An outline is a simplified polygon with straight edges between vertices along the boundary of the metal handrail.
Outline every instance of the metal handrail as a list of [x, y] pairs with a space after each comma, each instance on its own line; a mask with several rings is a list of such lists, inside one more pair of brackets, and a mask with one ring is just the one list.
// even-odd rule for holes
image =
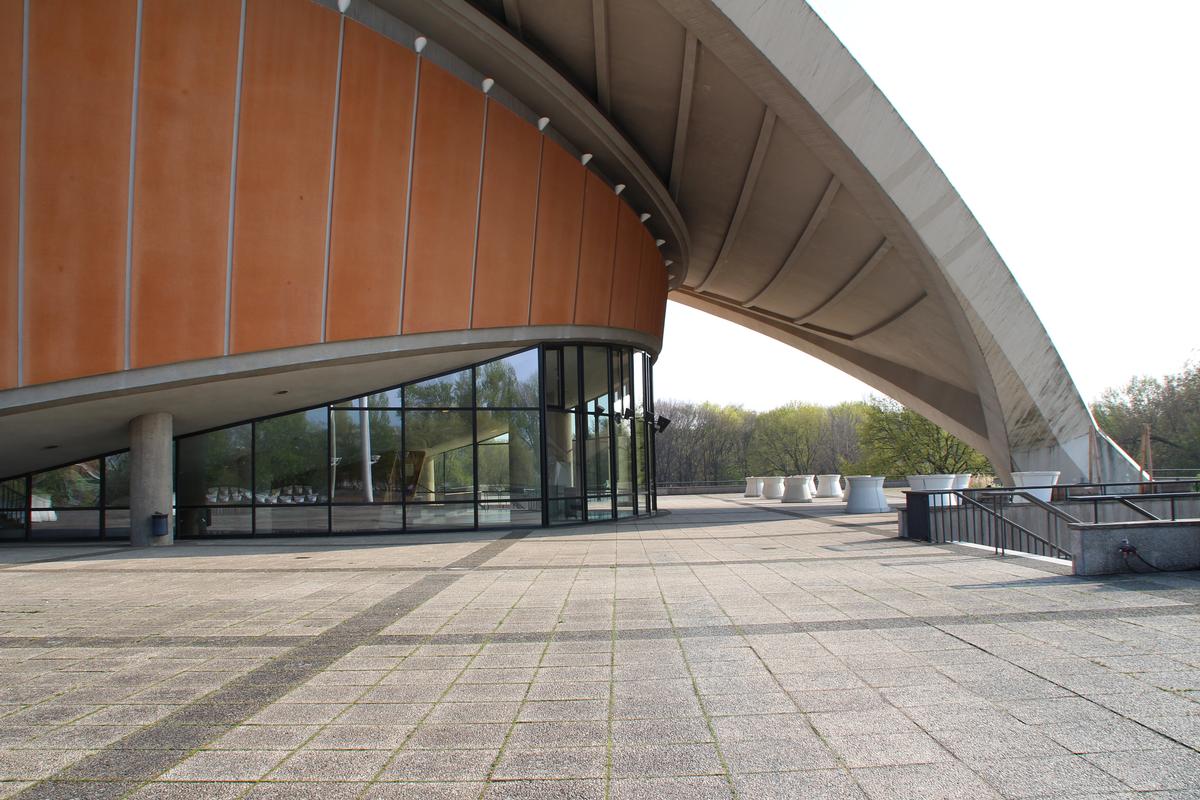
[[[1155, 522], [1179, 519], [1180, 502], [1187, 501], [1188, 513], [1196, 514], [1190, 506], [1200, 499], [1200, 491], [1168, 492], [1146, 492], [1145, 488], [1158, 489], [1157, 485], [1140, 482], [1033, 487], [999, 487], [984, 489], [948, 489], [910, 490], [929, 499], [929, 530], [932, 541], [956, 541], [995, 547], [997, 554], [1012, 549], [1039, 555], [1052, 555], [1070, 560], [1073, 556], [1065, 545], [1069, 527], [1087, 527], [1100, 524], [1100, 506], [1128, 508], [1140, 519]], [[1007, 508], [1014, 514], [1035, 511], [1033, 516], [1023, 520], [1033, 526], [1044, 512], [1045, 530], [1040, 533], [1004, 515]], [[1093, 520], [1083, 521], [1060, 506], [1067, 502], [1091, 504]], [[1117, 494], [1073, 494], [1073, 490], [1087, 489], [1107, 491], [1132, 486], [1142, 487], [1142, 492]], [[1035, 494], [1040, 489], [1043, 496], [1046, 490], [1056, 490], [1057, 496], [1051, 503]], [[1142, 503], [1160, 503], [1162, 517], [1146, 507]], [[1193, 482], [1176, 481], [1155, 482], [1179, 485]]]
[[[1048, 550], [1058, 553], [1060, 557], [1069, 560], [1073, 557], [1070, 552], [1010, 519], [1006, 519], [1002, 514], [966, 495], [960, 490], [951, 490], [947, 491], [931, 492], [929, 494], [951, 494], [968, 504], [975, 507], [991, 518], [1000, 522], [1002, 532], [1005, 526], [1016, 529], [1032, 540], [1041, 544]], [[1003, 553], [1012, 547], [1006, 548], [1002, 541], [996, 544], [996, 548], [999, 553]], [[1063, 518], [1079, 522], [1069, 515], [1060, 513]], [[1040, 506], [1047, 507], [1043, 502], [1031, 497]], [[1048, 510], [1059, 515], [1058, 510], [1048, 506]]]
[[1122, 496], [1116, 496], [1116, 500], [1123, 505], [1126, 506], [1150, 520], [1161, 521], [1161, 518], [1134, 503], [1126, 497]]

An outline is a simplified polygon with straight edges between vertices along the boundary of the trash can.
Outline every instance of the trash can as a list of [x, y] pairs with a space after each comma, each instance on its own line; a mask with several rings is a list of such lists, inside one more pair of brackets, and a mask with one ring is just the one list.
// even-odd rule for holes
[[151, 516], [151, 532], [154, 537], [162, 537], [168, 535], [168, 515], [164, 513], [153, 513]]
[[925, 541], [930, 541], [931, 537], [930, 524], [930, 498], [928, 493], [909, 489], [906, 493], [907, 527], [907, 538]]

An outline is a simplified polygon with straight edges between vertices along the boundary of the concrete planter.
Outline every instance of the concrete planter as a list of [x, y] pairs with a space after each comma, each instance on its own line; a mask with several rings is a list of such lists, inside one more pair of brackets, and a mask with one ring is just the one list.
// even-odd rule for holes
[[783, 481], [785, 485], [782, 502], [787, 503], [813, 503], [813, 475], [801, 475], [788, 477]]
[[[953, 489], [956, 478], [955, 474], [933, 474], [924, 476], [925, 487], [927, 491], [949, 491]], [[949, 494], [931, 495], [930, 506], [941, 507], [958, 504], [958, 498]]]
[[779, 500], [784, 495], [784, 477], [780, 476], [772, 476], [763, 479], [762, 490], [762, 498], [767, 499]]
[[[930, 475], [907, 475], [910, 489], [918, 491], [946, 491], [957, 488], [957, 474], [932, 474]], [[930, 506], [942, 507], [957, 504], [958, 500], [952, 495], [930, 495]]]
[[744, 497], [757, 497], [761, 496], [763, 487], [763, 479], [756, 477], [746, 477], [746, 485], [744, 493]]
[[[1049, 488], [1057, 483], [1061, 473], [1057, 471], [1027, 471], [1012, 473], [1014, 486], [1018, 488], [1036, 486], [1042, 486], [1048, 488], [1035, 489], [1028, 493], [1044, 502], [1050, 503], [1053, 490]], [[1014, 502], [1025, 502], [1024, 498], [1014, 498]]]
[[860, 514], [883, 513], [891, 510], [886, 500], [883, 490], [884, 477], [866, 476], [847, 476], [848, 492], [846, 512], [850, 514]]
[[843, 493], [840, 482], [841, 474], [823, 474], [818, 476], [818, 488], [817, 497], [826, 498], [843, 498]]

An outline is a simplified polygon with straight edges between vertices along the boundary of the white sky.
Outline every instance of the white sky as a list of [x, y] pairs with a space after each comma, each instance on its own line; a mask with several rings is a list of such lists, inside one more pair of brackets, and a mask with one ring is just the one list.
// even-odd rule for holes
[[[827, 0], [809, 1], [863, 66], [928, 149], [980, 221], [1047, 328], [1086, 401], [1136, 375], [1159, 375], [1178, 371], [1188, 359], [1200, 360], [1200, 258], [1195, 240], [1200, 227], [1200, 2], [1192, 0]], [[828, 404], [869, 395], [871, 388], [792, 348], [690, 308], [669, 303], [664, 350], [655, 368], [656, 393], [661, 397], [738, 404], [762, 410], [795, 400]]]

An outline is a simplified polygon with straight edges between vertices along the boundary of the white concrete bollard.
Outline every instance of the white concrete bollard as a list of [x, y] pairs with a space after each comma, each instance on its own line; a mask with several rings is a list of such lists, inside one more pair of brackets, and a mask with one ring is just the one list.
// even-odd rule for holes
[[848, 493], [846, 513], [853, 514], [883, 513], [890, 510], [883, 489], [884, 476], [847, 476]]
[[813, 503], [813, 493], [811, 487], [813, 475], [801, 475], [787, 477], [784, 481], [784, 492], [780, 502], [789, 503]]
[[840, 481], [842, 475], [838, 474], [823, 474], [818, 476], [819, 478], [817, 497], [824, 498], [843, 498], [843, 493]]
[[784, 495], [784, 479], [781, 475], [763, 478], [762, 498], [767, 499], [778, 500]]
[[744, 493], [744, 497], [757, 497], [761, 495], [762, 487], [761, 479], [754, 477], [746, 477], [746, 485]]

